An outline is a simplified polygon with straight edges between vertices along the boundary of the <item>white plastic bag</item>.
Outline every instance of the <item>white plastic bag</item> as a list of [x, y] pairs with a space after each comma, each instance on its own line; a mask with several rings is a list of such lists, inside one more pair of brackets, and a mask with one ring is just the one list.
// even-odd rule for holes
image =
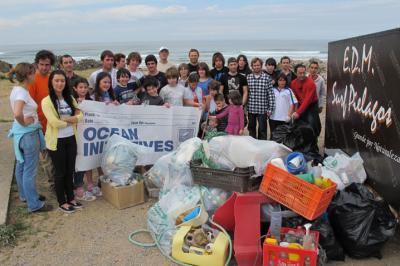
[[129, 184], [129, 182], [132, 177], [133, 171], [136, 165], [138, 158], [150, 150], [145, 147], [135, 144], [124, 138], [118, 135], [114, 134], [109, 138], [107, 143], [104, 149], [101, 166], [104, 173], [111, 181], [120, 185], [124, 185]]
[[337, 185], [337, 190], [343, 190], [345, 187], [345, 185], [340, 178], [335, 172], [328, 169], [327, 167], [323, 166], [321, 168], [322, 171], [321, 174], [322, 177], [327, 178], [336, 183]]

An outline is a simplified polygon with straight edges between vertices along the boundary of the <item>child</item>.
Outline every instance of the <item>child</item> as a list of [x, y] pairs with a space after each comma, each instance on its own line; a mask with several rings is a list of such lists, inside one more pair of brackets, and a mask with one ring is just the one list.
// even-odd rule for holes
[[[45, 97], [41, 103], [43, 112], [48, 122], [45, 137], [46, 145], [53, 163], [55, 170], [55, 183], [57, 199], [60, 210], [66, 213], [71, 213], [78, 209], [82, 208], [81, 204], [75, 200], [73, 189], [73, 174], [75, 167], [75, 161], [77, 149], [76, 138], [76, 126], [78, 122], [83, 116], [79, 109], [77, 104], [70, 91], [65, 73], [61, 70], [54, 70], [49, 77], [49, 96]], [[108, 83], [111, 88], [111, 76]]]
[[[218, 121], [219, 120], [214, 117], [209, 117], [209, 119], [201, 124], [201, 129], [205, 134], [206, 137], [214, 135], [215, 136], [218, 131], [217, 132]], [[202, 135], [204, 136], [203, 133]]]
[[143, 86], [146, 92], [142, 100], [142, 104], [147, 105], [155, 105], [160, 106], [164, 105], [164, 100], [159, 96], [157, 92], [158, 90], [158, 85], [159, 83], [157, 79], [153, 77], [148, 77], [144, 79], [144, 84]]
[[120, 103], [116, 100], [114, 92], [112, 88], [111, 80], [111, 76], [109, 73], [105, 72], [101, 72], [97, 75], [94, 92], [92, 96], [92, 97], [95, 101], [104, 102], [107, 104], [111, 103], [117, 105]]
[[202, 62], [198, 64], [198, 70], [197, 72], [199, 76], [199, 81], [198, 85], [203, 91], [203, 95], [206, 96], [209, 94], [208, 89], [208, 85], [211, 81], [212, 79], [210, 74], [208, 65], [206, 63]]
[[128, 56], [126, 62], [127, 60], [127, 67], [130, 72], [131, 76], [129, 83], [135, 82], [134, 83], [140, 82], [138, 81], [144, 77], [144, 76], [143, 72], [138, 69], [138, 67], [141, 63], [142, 62], [142, 58], [140, 54], [137, 52], [131, 52]]
[[195, 104], [194, 106], [197, 107], [201, 107], [203, 100], [203, 92], [201, 88], [199, 86], [198, 88], [199, 77], [197, 73], [194, 72], [190, 74], [187, 80], [188, 82], [189, 88], [193, 96], [193, 100]]
[[121, 104], [126, 103], [124, 104], [131, 105], [138, 105], [140, 104], [140, 100], [137, 95], [135, 91], [138, 89], [137, 85], [138, 84], [134, 82], [128, 83], [131, 77], [131, 73], [127, 69], [123, 68], [117, 71], [117, 78], [118, 84], [114, 90], [115, 96], [117, 101]]
[[202, 105], [205, 116], [207, 116], [208, 113], [214, 113], [216, 110], [216, 103], [214, 98], [218, 93], [220, 86], [220, 82], [213, 80], [208, 84], [209, 95], [203, 97], [203, 105]]
[[[83, 180], [85, 175], [88, 183], [88, 188], [93, 188], [92, 171], [90, 170], [88, 171], [82, 171], [74, 173], [74, 179], [75, 195], [78, 200], [88, 201], [92, 201], [97, 198], [89, 191], [84, 191], [84, 184]], [[88, 82], [85, 78], [79, 77], [74, 80], [73, 89], [73, 96], [79, 104], [85, 100], [91, 100], [89, 93], [89, 86]]]
[[270, 127], [271, 137], [273, 132], [278, 126], [289, 122], [290, 118], [293, 113], [295, 109], [295, 105], [297, 104], [297, 100], [292, 90], [288, 87], [287, 80], [287, 76], [282, 72], [277, 79], [277, 85], [279, 86], [273, 88], [274, 93], [275, 97], [276, 106], [274, 111], [270, 117], [269, 122]]
[[178, 83], [183, 86], [186, 87], [188, 86], [187, 81], [189, 73], [189, 66], [185, 63], [181, 63], [178, 68], [179, 74], [179, 78]]
[[189, 89], [182, 86], [178, 84], [178, 79], [179, 75], [178, 71], [176, 67], [172, 67], [166, 70], [166, 76], [168, 84], [162, 88], [159, 95], [164, 101], [164, 102], [169, 104], [173, 106], [197, 106], [193, 101], [193, 96]]
[[[215, 112], [209, 113], [213, 116], [218, 115], [224, 112], [227, 108], [227, 107], [224, 95], [219, 93], [214, 98], [214, 100], [216, 104], [216, 108]], [[228, 122], [228, 117], [223, 117], [219, 119], [218, 118], [218, 123], [217, 130], [220, 132], [224, 132], [227, 126]]]
[[241, 135], [243, 134], [244, 126], [244, 113], [242, 103], [242, 98], [239, 92], [237, 91], [231, 91], [228, 96], [230, 105], [221, 113], [215, 116], [210, 117], [210, 118], [214, 118], [214, 117], [218, 119], [228, 116], [228, 124], [225, 130], [225, 132], [231, 135]]

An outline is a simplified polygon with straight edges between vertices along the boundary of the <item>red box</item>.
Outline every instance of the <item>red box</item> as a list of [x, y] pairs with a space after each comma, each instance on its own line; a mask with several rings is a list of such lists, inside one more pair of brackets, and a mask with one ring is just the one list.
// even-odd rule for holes
[[[314, 237], [315, 241], [313, 250], [309, 250], [299, 249], [294, 248], [282, 247], [278, 245], [263, 244], [263, 266], [301, 266], [317, 266], [318, 255], [319, 232], [310, 230], [310, 234]], [[284, 239], [284, 235], [289, 231], [293, 231], [298, 232], [300, 229], [305, 235], [305, 230], [301, 229], [285, 228], [281, 228], [281, 239]], [[298, 260], [290, 260], [288, 255], [293, 256], [298, 256]], [[268, 236], [270, 233], [268, 231]]]

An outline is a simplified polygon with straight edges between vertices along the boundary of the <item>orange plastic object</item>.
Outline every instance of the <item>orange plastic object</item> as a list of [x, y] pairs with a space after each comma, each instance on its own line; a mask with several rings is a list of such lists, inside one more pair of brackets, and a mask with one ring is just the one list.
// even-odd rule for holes
[[264, 173], [263, 181], [260, 186], [259, 191], [265, 194], [269, 197], [309, 220], [313, 220], [325, 212], [333, 197], [336, 192], [336, 183], [332, 182], [332, 186], [322, 189], [299, 178], [282, 169], [270, 164], [268, 164]]

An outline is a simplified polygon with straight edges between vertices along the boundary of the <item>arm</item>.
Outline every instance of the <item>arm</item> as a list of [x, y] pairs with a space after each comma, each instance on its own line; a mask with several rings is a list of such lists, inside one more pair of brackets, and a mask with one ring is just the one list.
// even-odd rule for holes
[[20, 125], [24, 126], [25, 127], [35, 122], [33, 117], [24, 117], [23, 112], [23, 108], [25, 104], [26, 103], [22, 100], [16, 100], [14, 106], [14, 117]]
[[247, 86], [243, 86], [243, 99], [242, 97], [243, 106], [246, 105], [248, 98], [248, 86], [246, 85]]
[[47, 98], [43, 99], [41, 104], [43, 112], [47, 120], [48, 124], [49, 124], [53, 127], [58, 128], [64, 128], [68, 126], [68, 123], [64, 121], [61, 120], [56, 114], [53, 104], [50, 100], [50, 98]]
[[321, 113], [324, 106], [325, 106], [326, 102], [326, 97], [327, 91], [325, 82], [321, 76], [322, 81], [321, 83], [321, 87], [319, 101], [319, 112]]
[[230, 111], [229, 105], [223, 112], [216, 115], [214, 116], [218, 119], [220, 119], [227, 116], [229, 113], [229, 109]]
[[273, 90], [272, 84], [270, 80], [267, 83], [267, 100], [268, 104], [267, 111], [267, 115], [269, 116], [274, 112], [276, 103], [275, 102], [275, 96]]
[[303, 86], [306, 85], [310, 86], [308, 87], [310, 88], [306, 89], [306, 94], [304, 99], [296, 112], [299, 116], [308, 108], [316, 94], [316, 87], [314, 82], [307, 84], [303, 84]]
[[239, 112], [239, 119], [240, 135], [242, 135], [244, 128], [244, 111], [242, 105]]

